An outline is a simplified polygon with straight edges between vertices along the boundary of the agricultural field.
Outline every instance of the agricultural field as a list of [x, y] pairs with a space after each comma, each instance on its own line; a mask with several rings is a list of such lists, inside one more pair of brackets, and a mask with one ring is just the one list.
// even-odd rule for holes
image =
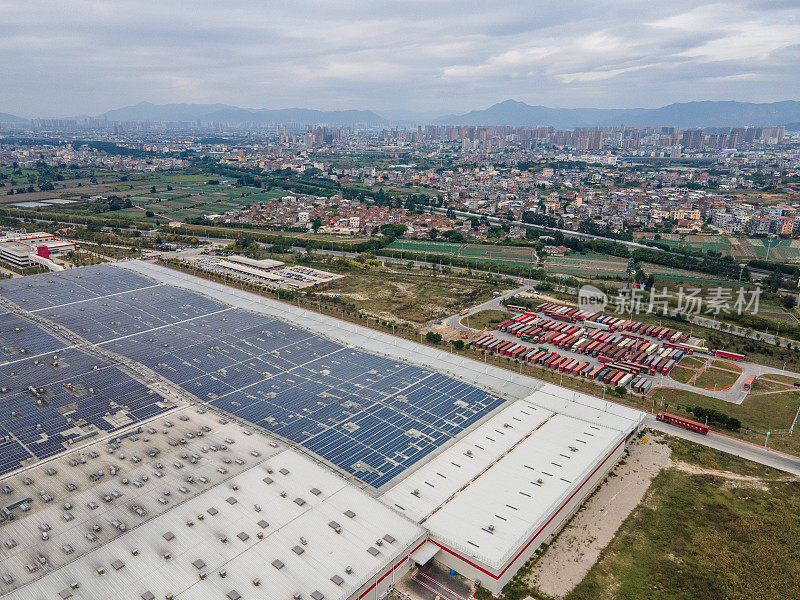
[[580, 254], [574, 253], [562, 257], [548, 256], [545, 260], [545, 270], [550, 274], [561, 274], [579, 277], [593, 277], [597, 275], [609, 277], [625, 276], [628, 263], [628, 259], [600, 255]]
[[[684, 247], [705, 252], [709, 250], [732, 256], [735, 260], [744, 261], [754, 259], [766, 259], [769, 251], [769, 259], [776, 261], [800, 262], [800, 240], [775, 239], [771, 242], [767, 239], [738, 236], [731, 236], [716, 234], [661, 234], [659, 242], [674, 248]], [[635, 233], [635, 239], [653, 239], [653, 233]]]
[[[55, 198], [73, 201], [67, 204], [40, 207], [43, 211], [70, 214], [95, 214], [96, 202], [91, 198], [97, 196], [108, 197], [114, 195], [131, 201], [132, 207], [102, 214], [112, 217], [129, 217], [155, 223], [169, 221], [181, 221], [209, 214], [221, 214], [227, 211], [241, 209], [258, 201], [282, 196], [286, 194], [284, 190], [264, 191], [258, 188], [240, 187], [209, 173], [192, 174], [176, 171], [166, 171], [143, 174], [100, 173], [96, 175], [97, 183], [93, 184], [86, 180], [73, 180], [60, 182], [55, 191], [1, 196], [5, 204], [44, 200]], [[219, 185], [207, 185], [208, 180], [219, 180]], [[152, 217], [146, 217], [148, 211], [153, 213]]]
[[796, 559], [800, 549], [800, 487], [783, 473], [679, 439], [653, 434], [655, 440], [671, 448], [671, 465], [656, 475], [641, 503], [625, 521], [582, 582], [566, 596], [567, 600], [610, 598], [625, 600], [749, 600], [753, 598], [795, 598], [800, 585], [800, 563]]
[[475, 268], [486, 268], [490, 265], [502, 265], [519, 268], [531, 268], [536, 266], [536, 258], [531, 247], [504, 246], [473, 244], [459, 244], [435, 241], [403, 239], [397, 240], [386, 248], [390, 250], [415, 252], [457, 257], [465, 260], [474, 261]]
[[[386, 249], [457, 257], [475, 261], [475, 268], [489, 264], [500, 264], [511, 267], [522, 268], [529, 268], [536, 265], [537, 259], [532, 247], [470, 244], [459, 244], [429, 240], [401, 239], [390, 244]], [[582, 253], [572, 253], [562, 257], [550, 256], [546, 257], [544, 264], [545, 271], [551, 275], [559, 275], [589, 280], [599, 277], [606, 279], [626, 278], [628, 259], [600, 254]], [[655, 275], [657, 283], [671, 288], [684, 284], [699, 286], [729, 285], [731, 281], [690, 271], [643, 262], [642, 266], [646, 273]]]

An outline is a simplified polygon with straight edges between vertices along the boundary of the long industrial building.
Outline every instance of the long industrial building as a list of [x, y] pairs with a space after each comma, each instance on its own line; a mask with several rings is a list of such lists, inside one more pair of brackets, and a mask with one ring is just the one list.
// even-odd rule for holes
[[497, 593], [534, 551], [557, 531], [613, 466], [644, 418], [642, 413], [441, 351], [141, 261], [128, 261], [0, 282], [0, 410], [0, 584], [0, 596], [12, 598], [221, 598], [351, 599], [380, 597], [406, 571], [433, 559]]

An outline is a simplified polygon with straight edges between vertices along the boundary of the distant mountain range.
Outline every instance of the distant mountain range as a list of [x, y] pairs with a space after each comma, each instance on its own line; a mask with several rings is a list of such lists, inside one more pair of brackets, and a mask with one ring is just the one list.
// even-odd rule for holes
[[676, 103], [656, 109], [557, 109], [540, 106], [532, 106], [519, 101], [507, 100], [483, 110], [474, 111], [461, 115], [450, 115], [434, 120], [438, 124], [461, 125], [553, 126], [559, 129], [568, 129], [579, 127], [617, 126], [622, 124], [634, 127], [663, 126], [673, 125], [683, 128], [696, 127], [736, 127], [752, 125], [783, 125], [800, 120], [800, 101], [786, 101], [771, 103], [747, 103], [731, 101], [711, 101]]
[[[388, 118], [369, 110], [324, 111], [300, 108], [276, 109], [249, 109], [223, 104], [174, 104], [158, 105], [146, 102], [109, 111], [95, 118], [118, 121], [183, 122], [274, 125], [279, 124], [316, 125], [322, 124], [361, 127], [386, 126], [399, 123], [410, 125], [433, 123], [443, 125], [552, 126], [559, 129], [625, 125], [633, 127], [663, 126], [694, 127], [735, 127], [755, 125], [796, 125], [800, 120], [800, 101], [786, 101], [771, 103], [749, 103], [730, 101], [708, 101], [671, 104], [660, 108], [608, 109], [582, 108], [568, 109], [533, 106], [515, 100], [506, 100], [483, 110], [472, 111], [465, 114], [428, 118], [424, 115], [398, 111], [387, 112]], [[0, 112], [0, 123], [23, 124], [30, 120]], [[82, 116], [74, 119], [82, 120], [88, 117]]]
[[327, 124], [334, 125], [368, 126], [386, 124], [386, 120], [372, 111], [360, 110], [323, 111], [300, 108], [276, 109], [248, 109], [222, 104], [177, 104], [159, 105], [143, 102], [136, 105], [110, 111], [100, 116], [115, 121], [192, 122], [196, 121], [237, 124], [249, 123], [262, 124], [276, 124], [293, 123], [305, 125]]
[[6, 113], [0, 113], [0, 123], [23, 123], [28, 121], [26, 119], [19, 117]]

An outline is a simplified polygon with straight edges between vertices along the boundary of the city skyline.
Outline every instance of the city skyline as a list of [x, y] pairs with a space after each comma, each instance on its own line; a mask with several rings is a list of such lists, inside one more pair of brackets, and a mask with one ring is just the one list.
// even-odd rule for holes
[[776, 101], [800, 97], [800, 83], [793, 69], [800, 55], [800, 25], [796, 3], [743, 0], [729, 3], [675, 2], [668, 6], [643, 5], [626, 1], [548, 7], [543, 3], [510, 3], [501, 14], [491, 7], [451, 2], [410, 2], [401, 6], [295, 3], [288, 9], [242, 1], [223, 7], [198, 2], [191, 12], [174, 3], [70, 4], [69, 9], [42, 4], [5, 6], [2, 15], [3, 80], [15, 82], [0, 93], [0, 111], [23, 117], [88, 115], [146, 100], [158, 104], [185, 102], [220, 103], [273, 108], [297, 106], [326, 110], [370, 109], [394, 119], [467, 112], [511, 97], [535, 106], [651, 108], [671, 103], [700, 100]]

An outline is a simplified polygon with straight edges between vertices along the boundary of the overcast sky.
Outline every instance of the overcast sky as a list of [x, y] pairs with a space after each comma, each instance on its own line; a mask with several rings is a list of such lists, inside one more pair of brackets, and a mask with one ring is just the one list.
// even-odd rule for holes
[[761, 102], [800, 98], [800, 0], [727, 0], [718, 3], [693, 0], [547, 0], [510, 1], [332, 0], [327, 1], [275, 0], [0, 0], [0, 111], [25, 116], [61, 116], [99, 113], [145, 100], [155, 103], [223, 103], [256, 108], [373, 109], [377, 111], [462, 112], [510, 99], [556, 107], [656, 107], [677, 101], [730, 99]]

